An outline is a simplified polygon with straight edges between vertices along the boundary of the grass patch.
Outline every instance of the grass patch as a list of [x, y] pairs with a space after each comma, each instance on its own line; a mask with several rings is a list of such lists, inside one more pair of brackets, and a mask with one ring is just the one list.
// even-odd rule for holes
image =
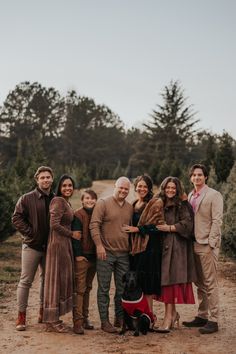
[[3, 271], [6, 272], [13, 273], [20, 272], [20, 268], [18, 266], [17, 268], [10, 266], [5, 266], [4, 268], [3, 266]]
[[13, 283], [19, 280], [20, 272], [20, 268], [10, 267], [12, 266], [6, 266], [5, 268], [4, 266], [0, 273], [0, 282], [7, 283]]
[[[0, 243], [0, 282], [2, 285], [7, 284], [11, 284], [17, 282], [19, 279], [20, 274], [21, 256], [21, 239], [18, 233], [17, 233], [12, 236], [6, 240]], [[5, 291], [4, 285], [0, 290], [0, 298], [4, 297]]]

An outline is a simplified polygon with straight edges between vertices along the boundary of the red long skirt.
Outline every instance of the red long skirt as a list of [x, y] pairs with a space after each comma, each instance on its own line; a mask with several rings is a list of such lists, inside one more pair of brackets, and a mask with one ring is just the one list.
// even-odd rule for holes
[[176, 284], [168, 286], [162, 286], [161, 291], [161, 295], [159, 296], [155, 296], [154, 299], [158, 301], [163, 302], [167, 304], [195, 304], [194, 296], [193, 292], [192, 283], [189, 283], [185, 284]]

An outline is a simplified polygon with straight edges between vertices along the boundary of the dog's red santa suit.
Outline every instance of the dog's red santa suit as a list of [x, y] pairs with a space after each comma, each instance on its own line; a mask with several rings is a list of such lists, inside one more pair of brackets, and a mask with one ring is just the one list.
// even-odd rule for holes
[[138, 319], [137, 318], [134, 314], [135, 311], [138, 310], [144, 315], [145, 315], [150, 319], [150, 323], [154, 324], [155, 319], [153, 314], [150, 310], [147, 300], [146, 296], [142, 293], [141, 297], [137, 300], [133, 301], [128, 300], [124, 300], [122, 297], [122, 305], [123, 309], [127, 312], [128, 315], [134, 319]]

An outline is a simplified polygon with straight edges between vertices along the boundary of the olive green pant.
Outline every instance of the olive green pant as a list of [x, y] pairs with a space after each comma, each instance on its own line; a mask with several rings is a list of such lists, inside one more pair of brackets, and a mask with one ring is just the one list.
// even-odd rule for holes
[[129, 258], [128, 253], [123, 255], [117, 255], [107, 252], [107, 256], [106, 260], [97, 260], [97, 267], [98, 287], [97, 298], [99, 311], [101, 322], [109, 321], [109, 307], [110, 299], [109, 295], [110, 287], [111, 283], [112, 273], [114, 274], [115, 290], [114, 302], [115, 308], [115, 318], [123, 318], [123, 311], [121, 303], [121, 299], [123, 292], [124, 288], [124, 284], [122, 280], [123, 275], [129, 270]]

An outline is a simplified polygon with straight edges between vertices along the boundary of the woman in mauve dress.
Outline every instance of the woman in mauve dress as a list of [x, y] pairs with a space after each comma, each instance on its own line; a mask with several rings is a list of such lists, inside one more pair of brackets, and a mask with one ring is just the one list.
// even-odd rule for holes
[[71, 238], [80, 239], [80, 231], [71, 231], [71, 224], [74, 217], [74, 213], [68, 199], [72, 196], [74, 188], [74, 181], [69, 175], [64, 175], [60, 178], [57, 189], [56, 195], [51, 202], [50, 207], [50, 232], [47, 249], [44, 294], [43, 322], [46, 322], [46, 331], [61, 332], [68, 332], [68, 327], [60, 320], [60, 316], [72, 311], [73, 281], [73, 253], [72, 249]]

